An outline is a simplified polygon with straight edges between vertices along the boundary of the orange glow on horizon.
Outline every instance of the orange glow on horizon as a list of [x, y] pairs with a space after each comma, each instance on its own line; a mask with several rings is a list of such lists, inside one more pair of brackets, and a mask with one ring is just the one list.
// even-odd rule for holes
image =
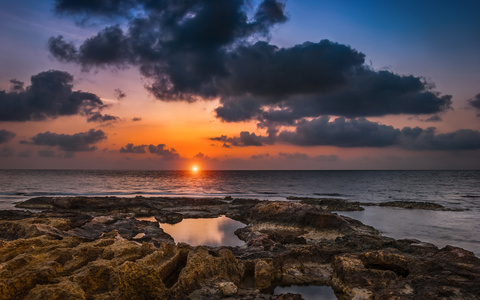
[[191, 168], [191, 171], [195, 173], [199, 171], [199, 167], [197, 165], [193, 165]]

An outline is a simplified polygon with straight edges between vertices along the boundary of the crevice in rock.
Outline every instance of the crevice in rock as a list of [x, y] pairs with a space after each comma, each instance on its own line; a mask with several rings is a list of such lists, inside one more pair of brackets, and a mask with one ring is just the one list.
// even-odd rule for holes
[[396, 265], [380, 264], [367, 264], [364, 266], [368, 269], [384, 270], [393, 272], [399, 276], [406, 277], [409, 275], [409, 270], [402, 267]]
[[255, 265], [253, 261], [246, 261], [245, 264], [245, 270], [241, 281], [240, 286], [243, 289], [254, 289], [255, 267]]
[[178, 280], [180, 275], [181, 271], [185, 268], [187, 261], [188, 252], [181, 252], [178, 257], [178, 259], [174, 262], [175, 264], [172, 269], [170, 273], [163, 279], [162, 280], [167, 288], [169, 288], [173, 287]]

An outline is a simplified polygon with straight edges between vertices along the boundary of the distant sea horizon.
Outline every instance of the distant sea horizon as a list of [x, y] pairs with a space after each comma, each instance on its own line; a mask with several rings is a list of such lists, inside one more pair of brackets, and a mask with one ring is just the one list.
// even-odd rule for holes
[[334, 198], [376, 204], [389, 201], [417, 201], [437, 203], [451, 209], [464, 211], [433, 211], [371, 206], [365, 206], [365, 211], [345, 212], [337, 213], [357, 219], [380, 230], [384, 235], [396, 238], [412, 238], [432, 243], [440, 247], [447, 245], [459, 246], [480, 255], [480, 174], [480, 170], [200, 170], [196, 172], [189, 170], [117, 170], [83, 169], [2, 169], [0, 173], [0, 210], [15, 209], [14, 203], [40, 196], [67, 197], [71, 196], [168, 197], [226, 197], [281, 201], [288, 201], [286, 197]]

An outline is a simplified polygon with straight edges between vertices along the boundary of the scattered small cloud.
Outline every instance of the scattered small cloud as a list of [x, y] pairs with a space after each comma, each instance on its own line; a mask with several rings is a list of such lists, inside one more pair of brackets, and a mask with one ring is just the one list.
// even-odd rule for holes
[[8, 142], [16, 136], [17, 135], [13, 132], [3, 129], [1, 129], [0, 132], [0, 144], [6, 143]]
[[137, 122], [142, 121], [142, 118], [140, 117], [136, 117], [132, 118], [132, 120], [133, 122]]
[[42, 157], [55, 157], [56, 155], [55, 151], [50, 149], [40, 149], [42, 150], [38, 150], [38, 155]]
[[22, 151], [18, 152], [17, 156], [19, 157], [28, 158], [26, 157], [31, 157], [32, 153], [32, 151], [30, 150], [24, 150], [26, 151]]
[[106, 122], [117, 122], [121, 119], [120, 118], [112, 115], [104, 114], [99, 113], [101, 112], [97, 112], [92, 114], [87, 118], [87, 122], [108, 123]]
[[114, 90], [114, 94], [117, 99], [120, 100], [121, 100], [126, 97], [125, 91], [124, 93], [121, 89], [118, 88]]
[[60, 134], [49, 132], [40, 133], [30, 139], [30, 141], [21, 141], [22, 144], [28, 144], [42, 146], [47, 146], [56, 147], [59, 149], [72, 154], [75, 152], [91, 151], [95, 151], [97, 147], [93, 145], [107, 138], [106, 134], [101, 130], [97, 130], [91, 129], [86, 132], [82, 132], [71, 135], [67, 134]]
[[13, 148], [6, 146], [4, 146], [4, 147], [0, 149], [0, 157], [10, 157], [14, 155], [14, 151]]
[[134, 144], [130, 143], [128, 143], [124, 148], [123, 146], [120, 150], [120, 153], [129, 153], [142, 154], [146, 153], [146, 149], [147, 145], [142, 145], [134, 146]]
[[148, 147], [150, 153], [155, 154], [162, 157], [162, 158], [166, 160], [171, 160], [178, 159], [181, 157], [180, 156], [174, 148], [169, 148], [164, 144], [159, 144], [156, 146], [151, 144]]
[[209, 138], [209, 140], [223, 142], [223, 147], [228, 148], [232, 146], [238, 147], [255, 146], [263, 146], [266, 144], [272, 144], [272, 140], [268, 137], [257, 135], [255, 133], [251, 133], [247, 131], [242, 131], [238, 137], [228, 137], [225, 135], [221, 135], [223, 136]]
[[477, 116], [480, 117], [480, 94], [478, 94], [472, 99], [467, 100], [469, 106], [477, 110], [478, 113]]

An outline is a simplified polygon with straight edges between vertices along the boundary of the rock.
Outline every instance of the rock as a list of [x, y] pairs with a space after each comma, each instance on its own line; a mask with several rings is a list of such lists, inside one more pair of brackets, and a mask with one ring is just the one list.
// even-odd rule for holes
[[157, 216], [155, 218], [158, 222], [162, 223], [175, 224], [181, 222], [183, 219], [183, 215], [179, 213], [168, 213], [163, 215]]
[[[379, 231], [358, 221], [326, 211], [346, 204], [340, 201], [310, 199], [276, 202], [237, 199], [229, 200], [209, 198], [201, 199], [151, 197], [120, 198], [114, 197], [40, 197], [25, 202], [18, 206], [48, 209], [42, 212], [0, 211], [0, 294], [2, 299], [214, 299], [297, 299], [299, 295], [287, 294], [273, 297], [273, 287], [279, 285], [328, 285], [333, 287], [339, 299], [478, 299], [480, 294], [480, 259], [471, 252], [450, 246], [439, 249], [434, 245], [411, 239], [397, 240], [379, 235]], [[159, 227], [157, 222], [139, 221], [136, 216], [160, 216], [171, 222], [184, 218], [216, 217], [224, 214], [247, 224], [235, 232], [246, 244], [239, 247], [192, 247], [186, 244], [175, 245], [172, 238]]]
[[325, 210], [330, 211], [363, 211], [364, 209], [359, 202], [353, 202], [342, 199], [330, 198], [319, 198], [301, 197], [297, 197], [289, 196], [286, 200], [293, 200], [300, 201], [303, 203], [320, 207]]
[[431, 210], [452, 211], [461, 211], [461, 209], [454, 209], [446, 208], [443, 206], [439, 204], [429, 202], [407, 201], [388, 201], [390, 202], [385, 202], [378, 204], [378, 206], [391, 207], [397, 207], [409, 209], [418, 209]]
[[223, 296], [231, 296], [235, 295], [238, 291], [238, 287], [232, 282], [221, 282], [217, 285], [220, 290]]
[[272, 274], [274, 269], [273, 266], [272, 261], [267, 262], [266, 260], [258, 260], [255, 262], [254, 277], [254, 284], [255, 288], [260, 289], [265, 289], [270, 287], [272, 283], [273, 274]]
[[64, 299], [79, 300], [85, 300], [86, 298], [85, 293], [78, 284], [68, 280], [64, 280], [59, 283], [52, 284], [38, 285], [35, 288], [31, 289], [27, 296], [26, 295], [25, 300], [60, 300]]
[[277, 298], [275, 299], [280, 300], [301, 300], [305, 299], [299, 294], [287, 293], [286, 294], [282, 294]]

